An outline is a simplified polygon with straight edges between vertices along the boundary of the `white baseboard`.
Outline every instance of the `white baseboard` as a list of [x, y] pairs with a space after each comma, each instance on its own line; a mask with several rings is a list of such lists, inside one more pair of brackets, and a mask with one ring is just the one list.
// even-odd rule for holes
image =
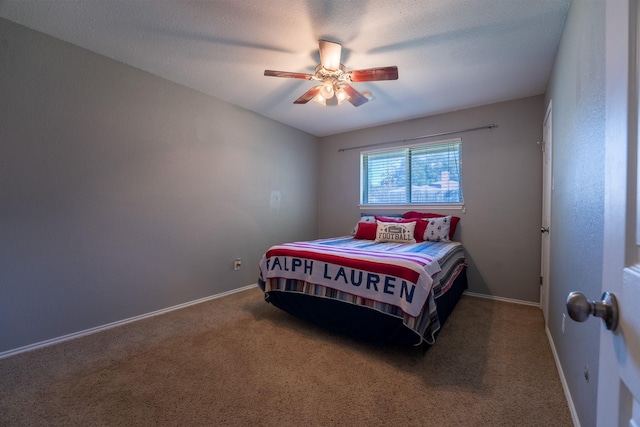
[[540, 308], [540, 305], [538, 302], [534, 302], [514, 299], [494, 296], [490, 295], [482, 294], [466, 291], [462, 294], [469, 296], [489, 299], [499, 301], [532, 306]]
[[197, 304], [226, 296], [252, 288], [257, 287], [257, 284], [252, 284], [240, 288], [213, 295], [196, 300], [180, 304], [148, 313], [114, 322], [104, 325], [80, 331], [59, 337], [43, 341], [7, 351], [0, 352], [0, 359], [5, 358], [26, 352], [57, 344], [120, 326], [140, 320], [167, 313], [176, 310], [188, 307]]
[[574, 427], [581, 427], [569, 388], [561, 365], [559, 359], [555, 346], [555, 345], [548, 327], [545, 327], [545, 331], [548, 338], [551, 349], [561, 382], [573, 421]]

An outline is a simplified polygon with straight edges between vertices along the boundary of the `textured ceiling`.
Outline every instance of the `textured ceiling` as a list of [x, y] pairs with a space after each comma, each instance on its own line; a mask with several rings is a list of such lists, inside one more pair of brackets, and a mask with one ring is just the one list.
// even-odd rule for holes
[[[562, 31], [570, 0], [271, 0], [152, 1], [148, 0], [20, 1], [0, 0], [0, 16], [26, 26], [221, 99], [315, 135], [322, 136], [429, 115], [544, 93]], [[313, 102], [294, 106], [293, 101], [316, 83], [304, 80], [264, 77], [264, 69], [312, 73], [319, 62], [318, 40], [322, 38], [343, 44], [342, 62], [348, 70], [397, 65], [399, 70], [399, 80], [352, 84], [356, 90], [372, 92], [373, 100], [357, 108], [348, 103], [338, 106], [324, 107]]]

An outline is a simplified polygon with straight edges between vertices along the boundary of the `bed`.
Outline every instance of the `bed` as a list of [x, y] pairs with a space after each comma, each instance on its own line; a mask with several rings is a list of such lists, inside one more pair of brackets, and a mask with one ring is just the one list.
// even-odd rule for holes
[[[412, 345], [427, 348], [435, 343], [436, 336], [467, 286], [464, 249], [461, 243], [451, 240], [456, 226], [443, 229], [441, 223], [451, 224], [451, 216], [426, 217], [413, 218], [407, 213], [407, 218], [371, 216], [362, 218], [355, 227], [352, 235], [310, 241], [286, 243], [270, 247], [260, 261], [260, 273], [258, 284], [264, 293], [266, 301], [291, 314], [336, 332], [379, 345]], [[433, 231], [426, 225], [437, 221], [440, 225], [433, 238]], [[403, 237], [394, 237], [393, 232], [405, 233]], [[428, 232], [432, 238], [426, 239]]]

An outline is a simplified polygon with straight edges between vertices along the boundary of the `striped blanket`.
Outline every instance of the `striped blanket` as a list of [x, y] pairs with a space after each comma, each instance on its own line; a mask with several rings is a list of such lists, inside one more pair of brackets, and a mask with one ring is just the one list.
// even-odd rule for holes
[[[433, 260], [437, 260], [442, 270], [431, 277], [432, 285], [425, 304], [418, 316], [411, 316], [396, 305], [367, 298], [302, 279], [279, 277], [271, 277], [276, 273], [270, 273], [266, 263], [267, 253], [261, 261], [261, 276], [258, 281], [258, 285], [265, 293], [265, 299], [269, 302], [269, 293], [274, 292], [304, 294], [320, 298], [340, 300], [345, 303], [369, 308], [393, 317], [400, 318], [405, 326], [416, 334], [416, 346], [424, 341], [432, 345], [435, 341], [435, 334], [440, 328], [440, 322], [437, 312], [436, 300], [448, 290], [465, 266], [464, 249], [460, 242], [424, 242], [415, 244], [377, 243], [370, 240], [354, 239], [351, 235], [337, 238], [316, 240], [308, 244], [321, 245], [330, 252], [334, 249], [355, 249], [379, 254], [392, 252], [409, 254], [420, 253]], [[289, 274], [285, 269], [284, 262], [280, 260], [280, 267], [276, 266], [276, 271], [282, 266], [283, 274]], [[304, 260], [301, 266], [296, 260], [296, 270], [304, 269]], [[292, 259], [285, 268], [293, 269]], [[269, 262], [268, 267], [274, 267]], [[340, 274], [340, 279], [344, 280]]]
[[263, 257], [260, 263], [261, 276], [262, 280], [277, 278], [293, 279], [323, 286], [363, 298], [399, 307], [406, 315], [416, 317], [420, 315], [430, 294], [434, 283], [433, 278], [441, 269], [433, 250], [425, 252], [425, 248], [434, 248], [432, 242], [408, 245], [395, 243], [375, 243], [371, 241], [353, 239], [352, 237], [344, 237], [306, 242], [288, 243], [271, 247]]

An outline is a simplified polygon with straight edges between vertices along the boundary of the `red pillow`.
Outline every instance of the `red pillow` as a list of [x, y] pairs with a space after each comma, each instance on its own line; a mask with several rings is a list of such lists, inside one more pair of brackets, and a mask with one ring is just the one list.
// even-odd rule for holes
[[375, 240], [377, 231], [377, 222], [358, 222], [357, 227], [356, 233], [354, 236], [355, 239], [360, 239]]
[[[403, 214], [403, 219], [412, 219], [414, 220], [420, 218], [436, 218], [448, 216], [449, 215], [445, 215], [433, 213], [423, 213], [414, 211], [410, 211]], [[451, 216], [451, 221], [449, 233], [449, 239], [453, 241], [453, 237], [455, 233], [456, 228], [460, 218], [455, 216]], [[426, 230], [426, 225], [424, 229]]]
[[416, 242], [424, 242], [424, 234], [428, 225], [427, 221], [418, 221], [417, 218], [412, 219], [406, 218], [397, 217], [393, 217], [375, 216], [376, 220], [385, 222], [389, 222], [406, 223], [415, 221], [416, 225], [414, 231], [414, 237], [416, 240]]

